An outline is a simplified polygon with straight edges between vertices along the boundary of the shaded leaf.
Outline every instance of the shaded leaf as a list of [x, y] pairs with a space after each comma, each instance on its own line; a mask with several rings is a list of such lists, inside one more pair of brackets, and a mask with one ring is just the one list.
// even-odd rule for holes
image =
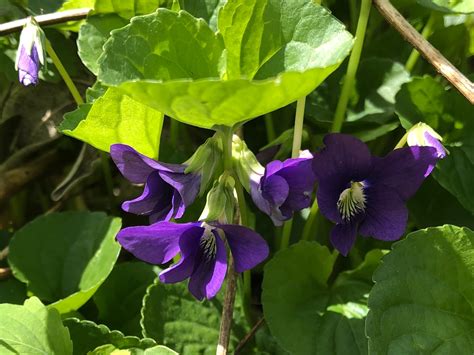
[[116, 243], [114, 239], [121, 226], [121, 219], [109, 217], [102, 213], [80, 212], [65, 212], [51, 214], [39, 217], [16, 232], [11, 240], [8, 260], [16, 278], [27, 284], [28, 290], [46, 302], [54, 302], [51, 306], [63, 313], [78, 309], [92, 296], [111, 271], [121, 247]]
[[369, 300], [369, 313], [366, 326], [370, 352], [374, 354], [391, 353], [402, 354], [468, 354], [474, 352], [474, 311], [472, 301], [474, 297], [474, 234], [471, 230], [450, 225], [426, 229], [409, 234], [407, 238], [393, 245], [393, 250], [386, 256], [374, 276], [375, 285], [370, 293]]

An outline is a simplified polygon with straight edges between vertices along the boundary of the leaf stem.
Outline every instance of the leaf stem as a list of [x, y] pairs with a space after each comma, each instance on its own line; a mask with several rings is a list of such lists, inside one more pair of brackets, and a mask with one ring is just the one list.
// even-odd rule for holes
[[[294, 131], [291, 158], [298, 158], [301, 148], [302, 136], [303, 130], [304, 116], [306, 96], [299, 99], [297, 103], [294, 126]], [[280, 244], [280, 250], [284, 249], [288, 247], [291, 234], [293, 222], [291, 218], [290, 220], [286, 221], [283, 227], [282, 234], [282, 238]]]
[[83, 99], [68, 73], [54, 50], [51, 45], [50, 41], [46, 39], [46, 51], [49, 56], [52, 60], [60, 75], [64, 81], [77, 105], [85, 104]]
[[267, 113], [264, 117], [266, 131], [267, 139], [268, 144], [276, 139], [276, 135], [274, 126], [271, 113]]
[[233, 312], [236, 293], [236, 283], [237, 279], [232, 256], [233, 255], [229, 254], [229, 260], [227, 278], [227, 286], [225, 294], [222, 314], [219, 333], [219, 338], [217, 347], [216, 351], [216, 355], [226, 355], [228, 352], [228, 348], [233, 317]]
[[354, 46], [350, 56], [346, 74], [334, 117], [331, 132], [340, 132], [346, 113], [348, 103], [355, 84], [355, 78], [359, 64], [366, 31], [368, 21], [371, 7], [371, 0], [362, 0], [361, 5], [357, 27]]
[[[421, 34], [424, 39], [428, 39], [431, 35], [433, 32], [433, 28], [436, 21], [436, 17], [437, 17], [434, 11], [433, 11], [423, 29]], [[405, 65], [405, 69], [409, 72], [411, 72], [415, 66], [420, 56], [420, 53], [414, 48], [411, 53]]]
[[301, 240], [302, 239], [303, 240], [309, 241], [311, 238], [311, 232], [313, 231], [313, 227], [315, 224], [316, 218], [318, 214], [319, 209], [318, 204], [316, 196], [311, 207], [309, 215], [304, 227]]

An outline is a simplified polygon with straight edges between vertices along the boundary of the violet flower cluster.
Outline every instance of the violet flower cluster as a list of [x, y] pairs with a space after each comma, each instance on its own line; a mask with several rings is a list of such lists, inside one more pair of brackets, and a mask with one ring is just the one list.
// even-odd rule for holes
[[[383, 158], [372, 156], [367, 146], [356, 138], [343, 134], [329, 134], [324, 139], [325, 147], [316, 153], [303, 152], [301, 156], [283, 161], [271, 161], [264, 169], [242, 141], [236, 138], [237, 153], [233, 154], [237, 175], [250, 194], [256, 206], [270, 217], [276, 226], [291, 218], [295, 212], [310, 206], [314, 184], [318, 182], [317, 199], [320, 212], [336, 224], [331, 233], [331, 244], [345, 256], [354, 244], [358, 234], [388, 241], [398, 240], [403, 234], [407, 223], [408, 213], [405, 203], [417, 190], [441, 157], [439, 141], [423, 146], [414, 146], [396, 149]], [[265, 240], [256, 232], [246, 227], [227, 223], [233, 214], [235, 205], [233, 178], [225, 173], [215, 181], [207, 200], [206, 211], [201, 217], [205, 221], [177, 224], [169, 220], [181, 218], [185, 210], [194, 200], [199, 193], [206, 190], [203, 181], [209, 182], [217, 164], [208, 157], [219, 155], [214, 150], [220, 144], [210, 141], [209, 145], [203, 145], [200, 149], [203, 155], [196, 160], [190, 159], [187, 163], [199, 168], [189, 172], [189, 164], [172, 164], [162, 163], [149, 158], [122, 144], [116, 144], [111, 147], [111, 156], [120, 171], [131, 183], [144, 184], [143, 194], [133, 200], [124, 202], [122, 206], [124, 210], [132, 213], [149, 216], [151, 225], [125, 228], [116, 237], [122, 246], [138, 258], [153, 264], [167, 264], [179, 254], [180, 260], [160, 273], [159, 278], [163, 283], [174, 283], [189, 279], [188, 288], [197, 299], [211, 298], [215, 296], [224, 281], [227, 270], [226, 242], [229, 247], [235, 262], [235, 271], [241, 272], [251, 269], [269, 257], [269, 249]], [[203, 174], [204, 169], [207, 165], [212, 167]]]

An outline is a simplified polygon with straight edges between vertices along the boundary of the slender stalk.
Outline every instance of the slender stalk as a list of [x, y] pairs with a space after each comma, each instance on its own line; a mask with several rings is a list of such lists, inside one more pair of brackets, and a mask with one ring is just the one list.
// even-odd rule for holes
[[76, 103], [78, 105], [84, 104], [82, 97], [76, 87], [63, 65], [56, 53], [52, 47], [50, 41], [46, 39], [46, 51], [49, 56], [52, 60], [60, 75], [64, 81]]
[[[306, 96], [297, 101], [296, 113], [295, 116], [294, 131], [291, 158], [298, 158], [301, 149], [302, 135], [303, 129], [304, 115]], [[280, 244], [280, 249], [284, 249], [288, 247], [291, 234], [293, 222], [291, 218], [290, 220], [286, 221], [283, 227], [282, 238]]]
[[331, 132], [340, 132], [346, 113], [348, 103], [355, 84], [355, 78], [359, 64], [368, 21], [371, 7], [371, 0], [362, 0], [357, 27], [355, 42], [350, 56], [346, 74], [334, 117]]
[[[427, 40], [431, 35], [433, 32], [433, 28], [436, 21], [436, 17], [437, 17], [434, 11], [433, 11], [423, 29], [421, 34], [423, 38]], [[415, 49], [413, 49], [405, 65], [405, 69], [409, 72], [411, 72], [415, 66], [420, 56], [420, 53]]]
[[266, 132], [267, 137], [267, 141], [268, 143], [273, 141], [276, 139], [276, 135], [274, 126], [271, 113], [267, 113], [264, 117]]
[[255, 324], [252, 328], [241, 341], [240, 341], [235, 350], [235, 355], [240, 354], [240, 352], [241, 352], [256, 333], [260, 327], [264, 324], [265, 319], [262, 316]]
[[178, 144], [180, 127], [180, 123], [176, 120], [172, 118], [170, 118], [170, 144], [171, 146], [175, 146]]
[[315, 224], [316, 218], [318, 214], [319, 209], [318, 206], [317, 199], [315, 198], [311, 207], [309, 215], [304, 227], [301, 240], [307, 240], [307, 241], [311, 239], [311, 232], [313, 231], [313, 227]]
[[[229, 259], [227, 277], [227, 285], [225, 293], [222, 313], [219, 333], [219, 337], [216, 351], [216, 355], [226, 355], [228, 352], [228, 348], [233, 317], [233, 311], [237, 287], [237, 275], [234, 269], [234, 262], [231, 254], [229, 254]], [[220, 131], [223, 136], [224, 166], [225, 171], [233, 175], [232, 152], [232, 143], [233, 129], [229, 127], [225, 127]], [[240, 199], [239, 204], [246, 202]], [[240, 183], [237, 178], [236, 185]], [[239, 220], [242, 220], [241, 215]]]
[[216, 351], [216, 355], [224, 355], [228, 354], [228, 348], [233, 317], [233, 311], [235, 299], [236, 291], [236, 284], [237, 279], [232, 256], [233, 255], [229, 254], [229, 260], [227, 278], [227, 286], [225, 295], [219, 333], [219, 338], [217, 347]]
[[417, 49], [426, 60], [458, 90], [472, 104], [474, 104], [474, 84], [425, 39], [421, 36], [399, 12], [393, 6], [389, 0], [373, 0], [373, 3], [380, 13], [407, 41]]
[[403, 147], [406, 143], [407, 142], [408, 132], [404, 134], [404, 135], [397, 144], [394, 148], [394, 149], [398, 149]]
[[112, 175], [109, 163], [109, 158], [107, 153], [101, 151], [100, 154], [102, 170], [104, 177], [106, 185], [110, 207], [110, 211], [115, 212], [114, 210], [115, 204], [115, 200], [113, 192], [113, 182]]
[[[35, 16], [35, 19], [38, 24], [42, 26], [57, 24], [72, 21], [77, 21], [86, 18], [88, 14], [92, 9], [90, 8], [80, 8], [71, 10], [41, 15]], [[22, 19], [0, 24], [0, 36], [20, 31], [28, 20], [28, 18]]]

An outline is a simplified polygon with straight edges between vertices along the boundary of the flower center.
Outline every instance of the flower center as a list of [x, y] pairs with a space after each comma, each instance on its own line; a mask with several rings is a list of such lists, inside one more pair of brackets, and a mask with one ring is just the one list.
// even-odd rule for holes
[[214, 259], [216, 254], [216, 249], [217, 249], [215, 236], [212, 230], [213, 229], [210, 225], [207, 225], [203, 226], [205, 229], [203, 234], [200, 240], [200, 247], [203, 254], [206, 260], [206, 261], [210, 261]]
[[364, 186], [363, 182], [351, 182], [350, 187], [345, 189], [340, 195], [337, 205], [339, 211], [343, 219], [347, 221], [349, 220], [358, 213], [365, 211], [366, 197], [364, 193]]

